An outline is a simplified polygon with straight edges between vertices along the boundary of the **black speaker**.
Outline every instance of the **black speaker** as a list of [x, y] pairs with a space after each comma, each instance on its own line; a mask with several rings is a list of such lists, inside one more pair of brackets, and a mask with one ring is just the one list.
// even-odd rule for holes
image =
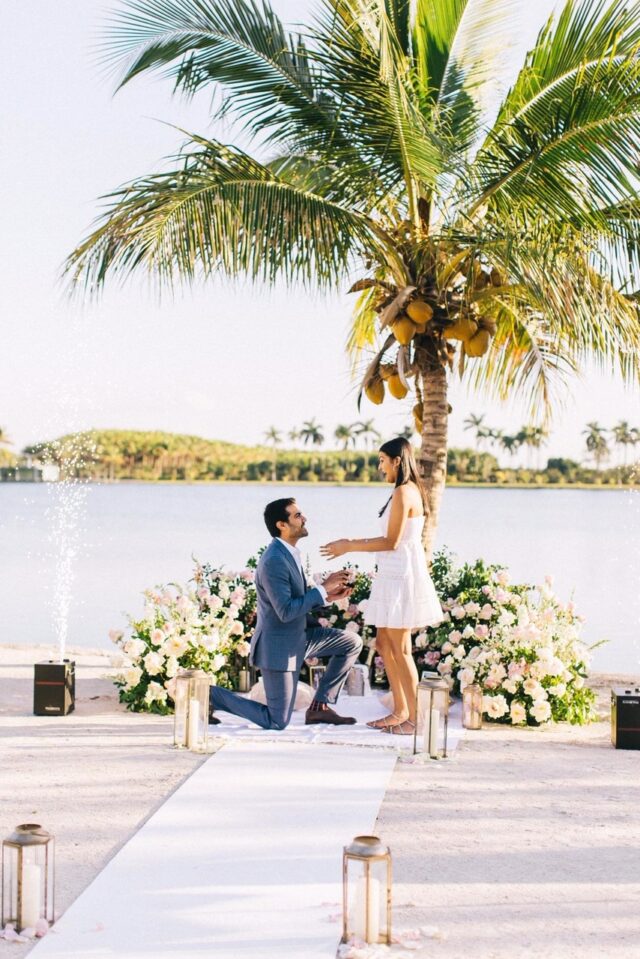
[[611, 694], [611, 732], [612, 742], [615, 748], [626, 749], [640, 749], [640, 687], [613, 687]]
[[59, 661], [51, 661], [35, 663], [34, 682], [34, 715], [66, 715], [75, 709], [75, 662], [67, 660]]

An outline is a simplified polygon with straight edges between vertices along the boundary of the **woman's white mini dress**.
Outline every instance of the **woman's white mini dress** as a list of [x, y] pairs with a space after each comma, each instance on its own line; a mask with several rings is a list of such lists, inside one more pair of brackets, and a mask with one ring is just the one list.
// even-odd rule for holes
[[[413, 629], [436, 625], [442, 621], [443, 615], [439, 599], [429, 573], [421, 539], [425, 516], [407, 518], [400, 542], [395, 550], [384, 551], [376, 554], [377, 573], [373, 579], [370, 596], [365, 613], [365, 623], [372, 626], [404, 629]], [[382, 521], [383, 535], [387, 534], [389, 518], [383, 514]]]

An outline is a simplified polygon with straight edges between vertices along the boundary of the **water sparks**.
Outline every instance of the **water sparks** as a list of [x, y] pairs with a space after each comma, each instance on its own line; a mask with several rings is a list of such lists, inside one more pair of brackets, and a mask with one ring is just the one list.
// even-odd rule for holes
[[63, 661], [65, 657], [77, 564], [86, 532], [85, 527], [86, 505], [89, 488], [90, 465], [95, 451], [91, 435], [86, 433], [74, 433], [44, 445], [42, 452], [42, 463], [59, 471], [59, 479], [49, 484], [49, 504], [46, 511], [50, 545], [53, 556], [53, 578], [50, 601], [54, 631], [59, 660]]

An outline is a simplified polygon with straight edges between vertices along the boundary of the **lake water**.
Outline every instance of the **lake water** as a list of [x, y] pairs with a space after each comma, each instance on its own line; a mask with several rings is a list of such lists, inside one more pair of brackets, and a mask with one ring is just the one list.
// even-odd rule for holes
[[[107, 635], [109, 628], [124, 628], [126, 613], [140, 614], [143, 588], [167, 582], [186, 582], [192, 570], [191, 556], [236, 570], [269, 538], [261, 518], [265, 503], [280, 496], [295, 495], [308, 519], [309, 537], [302, 544], [314, 570], [326, 568], [317, 551], [321, 544], [335, 538], [378, 535], [377, 513], [388, 492], [381, 486], [348, 488], [303, 486], [114, 484], [89, 487], [82, 523], [81, 547], [74, 563], [73, 601], [69, 621], [68, 645], [111, 648]], [[538, 583], [549, 573], [562, 601], [573, 597], [579, 610], [587, 619], [583, 636], [589, 644], [605, 638], [609, 643], [594, 653], [594, 669], [640, 673], [640, 491], [522, 490], [451, 488], [445, 492], [438, 539], [464, 561], [482, 558], [509, 566], [513, 580]], [[59, 485], [0, 484], [0, 575], [1, 643], [54, 644], [53, 592], [56, 552], [51, 533], [51, 509], [60, 493]], [[372, 554], [348, 557], [370, 569]]]

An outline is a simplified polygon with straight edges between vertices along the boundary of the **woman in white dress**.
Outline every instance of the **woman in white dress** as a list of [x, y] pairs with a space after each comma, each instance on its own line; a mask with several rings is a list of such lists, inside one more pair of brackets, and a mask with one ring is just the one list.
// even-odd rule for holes
[[383, 661], [393, 697], [394, 712], [367, 725], [390, 734], [413, 734], [415, 727], [416, 694], [418, 675], [412, 654], [411, 630], [437, 624], [442, 621], [442, 609], [428, 570], [421, 538], [427, 507], [426, 500], [411, 445], [405, 438], [396, 438], [382, 445], [379, 452], [379, 467], [386, 481], [395, 485], [394, 492], [380, 512], [382, 534], [374, 538], [357, 540], [341, 539], [327, 544], [320, 549], [324, 557], [332, 559], [353, 552], [376, 552], [377, 573], [373, 581], [364, 621], [376, 627], [376, 649]]

